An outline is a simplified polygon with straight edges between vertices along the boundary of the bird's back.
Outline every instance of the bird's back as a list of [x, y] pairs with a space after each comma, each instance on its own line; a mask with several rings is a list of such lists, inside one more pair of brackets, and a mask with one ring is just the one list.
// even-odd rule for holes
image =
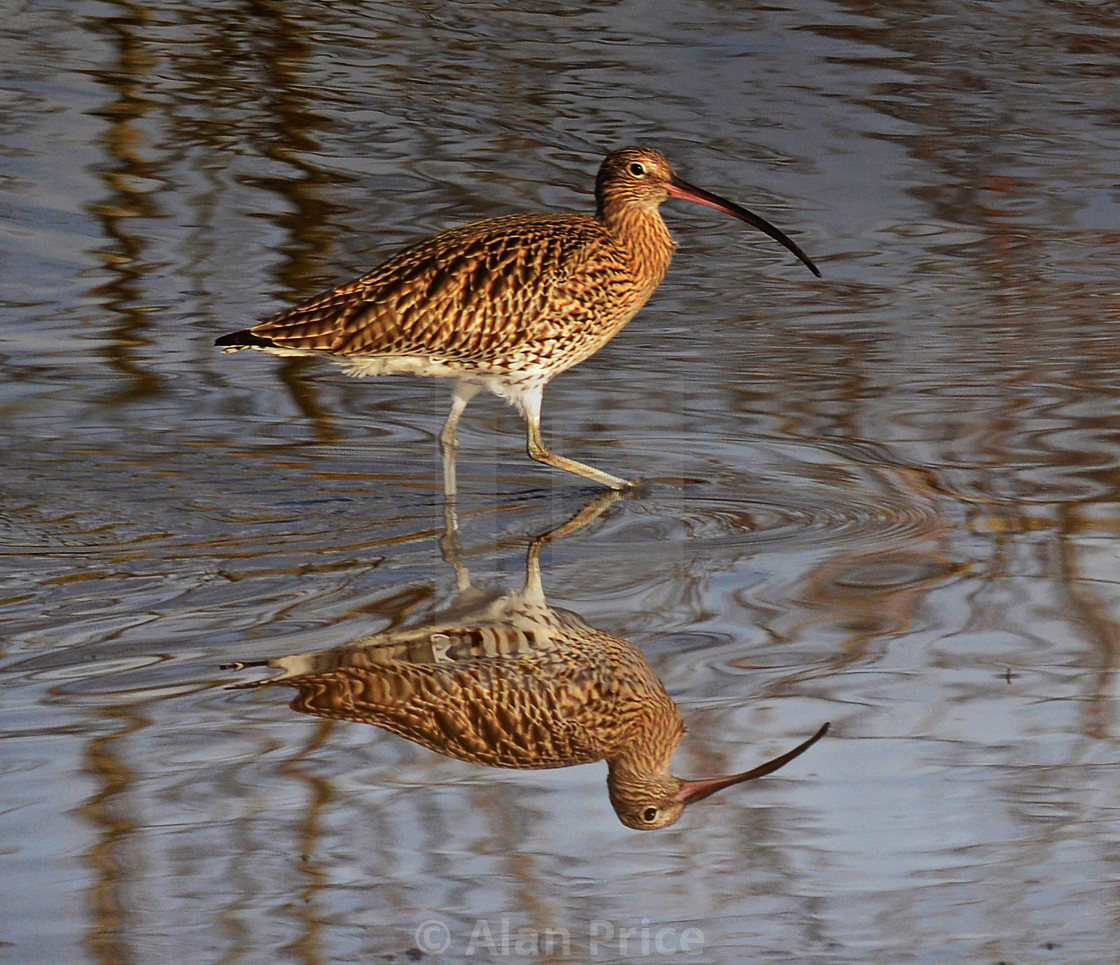
[[292, 708], [316, 716], [373, 724], [446, 756], [489, 766], [528, 769], [561, 767], [612, 758], [640, 742], [660, 745], [643, 749], [667, 760], [680, 738], [682, 727], [677, 709], [639, 650], [628, 642], [587, 625], [575, 613], [537, 606], [508, 621], [461, 626], [447, 623], [400, 629], [314, 658], [287, 658], [275, 662], [289, 667], [282, 676], [238, 686], [289, 686], [298, 690]]
[[613, 237], [603, 222], [588, 215], [512, 215], [454, 229], [417, 243], [361, 277], [277, 315], [249, 330], [282, 351], [327, 353], [347, 357], [423, 357], [442, 363], [469, 365], [499, 374], [555, 361], [562, 370], [590, 355], [638, 312], [655, 285], [642, 285], [626, 249]]

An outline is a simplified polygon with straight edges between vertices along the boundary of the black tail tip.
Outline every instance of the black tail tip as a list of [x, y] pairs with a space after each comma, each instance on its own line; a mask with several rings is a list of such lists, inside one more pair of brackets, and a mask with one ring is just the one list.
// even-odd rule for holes
[[272, 340], [256, 335], [250, 330], [244, 330], [222, 336], [215, 340], [215, 345], [221, 347], [247, 347], [266, 348], [275, 345]]

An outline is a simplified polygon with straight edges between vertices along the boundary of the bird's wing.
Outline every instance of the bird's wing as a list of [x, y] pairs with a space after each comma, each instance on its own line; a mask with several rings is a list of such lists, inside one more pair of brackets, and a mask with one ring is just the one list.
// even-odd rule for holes
[[507, 216], [445, 232], [413, 245], [365, 275], [274, 316], [248, 331], [280, 348], [324, 351], [344, 355], [431, 355], [450, 360], [515, 354], [525, 344], [563, 336], [565, 326], [584, 324], [617, 300], [610, 281], [622, 274], [621, 258], [602, 223], [583, 215]]
[[505, 666], [502, 662], [480, 661], [465, 669], [428, 665], [402, 665], [390, 671], [350, 667], [326, 673], [266, 681], [296, 688], [298, 693], [292, 704], [293, 709], [316, 716], [373, 724], [441, 754], [468, 762], [500, 767], [532, 769], [568, 766], [602, 759], [604, 754], [594, 734], [569, 717], [589, 685], [570, 682], [559, 688], [522, 668]]

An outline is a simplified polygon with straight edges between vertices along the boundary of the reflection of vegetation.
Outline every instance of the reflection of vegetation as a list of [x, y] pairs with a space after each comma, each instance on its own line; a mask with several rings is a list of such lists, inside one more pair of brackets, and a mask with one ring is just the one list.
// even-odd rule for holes
[[118, 59], [112, 70], [96, 71], [95, 76], [109, 89], [112, 98], [95, 111], [109, 122], [102, 139], [112, 162], [98, 171], [107, 191], [101, 200], [88, 206], [100, 223], [106, 242], [96, 253], [110, 279], [93, 288], [92, 294], [104, 303], [114, 320], [107, 362], [126, 380], [116, 394], [122, 399], [131, 401], [157, 395], [161, 389], [158, 375], [144, 367], [136, 357], [136, 346], [144, 343], [148, 320], [144, 304], [143, 278], [156, 267], [144, 257], [150, 243], [145, 233], [137, 228], [137, 219], [152, 218], [157, 214], [152, 188], [166, 180], [163, 163], [145, 156], [150, 145], [142, 123], [157, 105], [149, 89], [148, 76], [158, 59], [137, 36], [147, 25], [149, 14], [137, 9], [131, 17], [103, 21], [103, 30], [109, 34]]
[[[314, 134], [328, 125], [327, 118], [313, 109], [314, 89], [306, 80], [307, 62], [314, 52], [304, 30], [278, 5], [260, 4], [257, 16], [234, 18], [227, 12], [179, 11], [189, 21], [194, 43], [168, 49], [152, 42], [153, 16], [142, 4], [122, 4], [122, 15], [91, 20], [110, 43], [116, 55], [112, 68], [91, 72], [109, 91], [109, 99], [95, 111], [109, 124], [102, 138], [109, 160], [99, 172], [107, 193], [89, 208], [98, 219], [106, 242], [97, 252], [109, 277], [90, 292], [103, 304], [113, 321], [106, 361], [127, 379], [116, 395], [128, 401], [155, 395], [162, 389], [156, 369], [146, 365], [137, 348], [152, 341], [153, 304], [168, 296], [158, 290], [155, 276], [160, 266], [145, 253], [152, 243], [144, 221], [167, 216], [158, 210], [157, 188], [183, 180], [180, 154], [197, 150], [193, 175], [215, 186], [197, 197], [188, 223], [206, 226], [229, 201], [221, 198], [222, 180], [214, 172], [234, 166], [248, 145], [263, 158], [254, 176], [240, 178], [280, 200], [258, 202], [262, 216], [277, 222], [289, 239], [278, 272], [286, 288], [306, 292], [319, 256], [331, 243], [330, 206], [321, 196], [321, 185], [330, 178], [312, 159], [320, 146]], [[314, 398], [295, 374], [304, 364], [291, 360], [282, 371], [297, 404], [328, 437]]]
[[[481, 593], [461, 578], [458, 603], [422, 625], [390, 630], [333, 650], [281, 657], [265, 662], [282, 673], [270, 679], [238, 687], [284, 685], [298, 689], [292, 708], [321, 717], [370, 723], [450, 757], [482, 765], [524, 769], [560, 767], [606, 760], [610, 799], [621, 822], [634, 829], [656, 829], [675, 823], [686, 806], [723, 788], [771, 773], [804, 751], [823, 735], [827, 725], [794, 750], [745, 773], [702, 780], [682, 780], [669, 773], [669, 762], [685, 732], [679, 711], [641, 652], [629, 642], [589, 626], [576, 614], [548, 606], [542, 588], [539, 557], [545, 543], [594, 519], [618, 496], [612, 492], [589, 505], [568, 523], [529, 543], [525, 584], [520, 590], [502, 595]], [[443, 545], [446, 557], [465, 575], [451, 516]]]

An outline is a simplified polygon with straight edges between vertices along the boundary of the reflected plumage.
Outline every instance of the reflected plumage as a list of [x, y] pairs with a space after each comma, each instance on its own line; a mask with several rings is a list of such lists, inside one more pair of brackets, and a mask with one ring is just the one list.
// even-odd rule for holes
[[640, 651], [633, 644], [586, 624], [577, 614], [548, 606], [540, 583], [539, 554], [543, 539], [530, 545], [525, 586], [517, 592], [487, 596], [470, 587], [456, 606], [423, 625], [391, 630], [334, 650], [278, 658], [264, 662], [281, 673], [271, 678], [237, 687], [286, 686], [298, 689], [292, 708], [315, 716], [372, 724], [447, 756], [479, 765], [524, 769], [553, 768], [606, 760], [609, 797], [619, 819], [629, 827], [648, 831], [677, 822], [686, 806], [728, 786], [768, 774], [799, 755], [823, 735], [828, 725], [790, 752], [742, 774], [701, 780], [683, 780], [672, 775], [668, 767], [685, 731], [679, 710]]
[[363, 276], [280, 313], [255, 326], [219, 338], [216, 344], [229, 351], [251, 348], [279, 355], [325, 356], [341, 363], [357, 376], [403, 373], [448, 378], [456, 382], [451, 411], [441, 435], [446, 490], [455, 493], [454, 457], [458, 444], [457, 425], [464, 408], [479, 391], [489, 390], [517, 407], [527, 420], [530, 457], [620, 491], [632, 485], [623, 479], [552, 452], [543, 442], [539, 423], [544, 386], [555, 376], [600, 350], [643, 306], [666, 275], [674, 245], [658, 208], [668, 198], [686, 199], [721, 210], [761, 230], [787, 247], [816, 274], [820, 272], [795, 243], [761, 217], [677, 178], [665, 156], [653, 150], [631, 147], [611, 153], [602, 164], [596, 183], [597, 214], [518, 215], [491, 219], [447, 231], [411, 246]]

